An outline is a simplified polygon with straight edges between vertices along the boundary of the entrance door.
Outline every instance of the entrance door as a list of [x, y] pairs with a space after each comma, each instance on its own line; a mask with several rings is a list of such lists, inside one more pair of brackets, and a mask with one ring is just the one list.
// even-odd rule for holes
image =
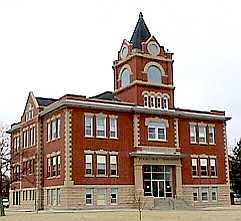
[[152, 196], [157, 198], [161, 198], [172, 197], [173, 193], [172, 182], [172, 168], [171, 166], [157, 165], [145, 165], [147, 166], [143, 166], [143, 181], [144, 195], [147, 196]]

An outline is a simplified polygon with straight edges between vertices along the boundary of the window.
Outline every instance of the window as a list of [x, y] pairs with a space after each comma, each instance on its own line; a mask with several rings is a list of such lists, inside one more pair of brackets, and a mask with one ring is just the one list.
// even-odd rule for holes
[[56, 127], [57, 137], [55, 138], [60, 138], [60, 119], [59, 117], [56, 121]]
[[97, 174], [100, 175], [106, 175], [106, 156], [102, 155], [97, 155]]
[[161, 75], [162, 75], [160, 70], [157, 66], [151, 65], [148, 69], [148, 82], [152, 84], [155, 84], [160, 85], [161, 83]]
[[61, 172], [61, 156], [59, 155], [55, 158], [57, 158], [57, 176], [59, 176]]
[[85, 136], [90, 137], [94, 136], [93, 135], [93, 117], [91, 116], [85, 116]]
[[150, 106], [151, 108], [155, 108], [155, 96], [150, 96]]
[[91, 154], [89, 155], [85, 155], [85, 174], [88, 175], [92, 175], [93, 173], [92, 157], [92, 155]]
[[196, 135], [196, 125], [190, 125], [190, 142], [192, 143], [196, 143], [197, 142]]
[[97, 192], [97, 205], [106, 205], [106, 189], [98, 189]]
[[56, 140], [54, 139], [60, 138], [60, 118], [56, 118], [58, 119], [55, 119], [47, 123], [47, 141]]
[[99, 137], [106, 137], [106, 118], [104, 117], [97, 117], [96, 120], [96, 136]]
[[121, 75], [121, 87], [125, 87], [129, 85], [130, 83], [130, 71], [129, 73], [128, 69], [125, 68], [122, 72]]
[[200, 159], [200, 164], [201, 176], [208, 176], [207, 161], [207, 159]]
[[92, 205], [93, 203], [93, 189], [86, 189], [85, 199], [86, 205]]
[[57, 133], [56, 120], [54, 120], [53, 122], [52, 120], [51, 127], [52, 125], [51, 131], [52, 129], [51, 133], [52, 135], [52, 139], [57, 138]]
[[198, 176], [198, 168], [197, 159], [192, 159], [192, 176]]
[[149, 107], [149, 96], [148, 95], [144, 95], [144, 107]]
[[47, 161], [47, 177], [50, 177], [51, 175], [51, 158], [48, 158]]
[[51, 200], [50, 189], [47, 189], [47, 205], [50, 205], [51, 204]]
[[56, 176], [57, 174], [57, 157], [55, 156], [53, 157], [52, 158], [52, 176]]
[[207, 202], [208, 200], [208, 188], [206, 187], [202, 187], [201, 190], [201, 199], [203, 202]]
[[156, 99], [156, 107], [159, 109], [163, 108], [162, 107], [162, 98], [159, 96], [157, 96]]
[[50, 122], [48, 123], [47, 124], [47, 141], [50, 141], [52, 136], [51, 135], [51, 122]]
[[209, 126], [208, 129], [208, 134], [209, 144], [215, 144], [215, 128], [213, 126]]
[[166, 96], [162, 98], [162, 109], [164, 110], [168, 110], [168, 98]]
[[57, 200], [57, 205], [60, 205], [60, 188], [57, 188], [56, 191], [57, 199], [56, 202]]
[[30, 128], [28, 132], [29, 132], [29, 146], [32, 146], [32, 128]]
[[159, 123], [151, 122], [148, 126], [148, 140], [167, 141], [166, 140], [166, 127], [164, 123]]
[[217, 187], [212, 187], [211, 190], [211, 197], [212, 201], [217, 201]]
[[23, 148], [29, 147], [28, 146], [28, 130], [24, 130], [26, 131], [23, 131]]
[[116, 188], [111, 188], [111, 204], [117, 204], [117, 195], [118, 189]]
[[193, 188], [193, 201], [196, 202], [199, 200], [199, 196], [198, 191], [199, 193], [199, 188]]
[[117, 118], [110, 118], [110, 138], [117, 138]]
[[210, 172], [211, 176], [217, 176], [216, 165], [216, 159], [210, 159]]
[[199, 143], [201, 144], [205, 144], [206, 142], [206, 127], [204, 126], [199, 126]]
[[36, 130], [34, 126], [32, 129], [32, 145], [35, 145], [36, 141]]
[[117, 174], [117, 156], [110, 156], [110, 175], [112, 176], [116, 176]]

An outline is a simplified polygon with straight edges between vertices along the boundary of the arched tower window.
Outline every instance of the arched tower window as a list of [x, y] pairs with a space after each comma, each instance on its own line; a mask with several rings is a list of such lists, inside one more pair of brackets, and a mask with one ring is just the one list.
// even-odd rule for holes
[[162, 80], [161, 77], [162, 77], [162, 73], [160, 69], [156, 66], [155, 65], [151, 65], [148, 69], [147, 74], [148, 72], [148, 82], [152, 84], [155, 84], [160, 85]]
[[130, 73], [126, 67], [122, 72], [121, 75], [121, 87], [125, 87], [129, 85], [130, 83]]

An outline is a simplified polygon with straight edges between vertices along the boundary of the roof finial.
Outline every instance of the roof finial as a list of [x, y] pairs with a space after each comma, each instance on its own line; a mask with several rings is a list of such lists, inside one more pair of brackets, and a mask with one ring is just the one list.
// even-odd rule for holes
[[143, 18], [143, 15], [141, 11], [139, 14], [139, 18]]

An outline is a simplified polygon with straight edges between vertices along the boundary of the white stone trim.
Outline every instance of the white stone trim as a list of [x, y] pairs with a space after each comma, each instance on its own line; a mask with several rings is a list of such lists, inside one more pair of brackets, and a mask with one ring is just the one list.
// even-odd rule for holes
[[161, 72], [162, 75], [160, 76], [167, 76], [164, 69], [159, 63], [155, 62], [149, 62], [145, 65], [144, 69], [144, 73], [148, 73], [148, 70], [150, 66], [155, 66], [159, 68]]
[[129, 71], [130, 76], [134, 74], [133, 73], [131, 69], [131, 66], [129, 64], [125, 64], [120, 70], [118, 76], [118, 80], [121, 80], [121, 76], [125, 68], [126, 69]]
[[156, 117], [154, 118], [146, 118], [145, 121], [145, 126], [148, 126], [150, 123], [151, 122], [164, 123], [166, 126], [166, 128], [169, 128], [169, 124], [167, 119], [165, 119]]

